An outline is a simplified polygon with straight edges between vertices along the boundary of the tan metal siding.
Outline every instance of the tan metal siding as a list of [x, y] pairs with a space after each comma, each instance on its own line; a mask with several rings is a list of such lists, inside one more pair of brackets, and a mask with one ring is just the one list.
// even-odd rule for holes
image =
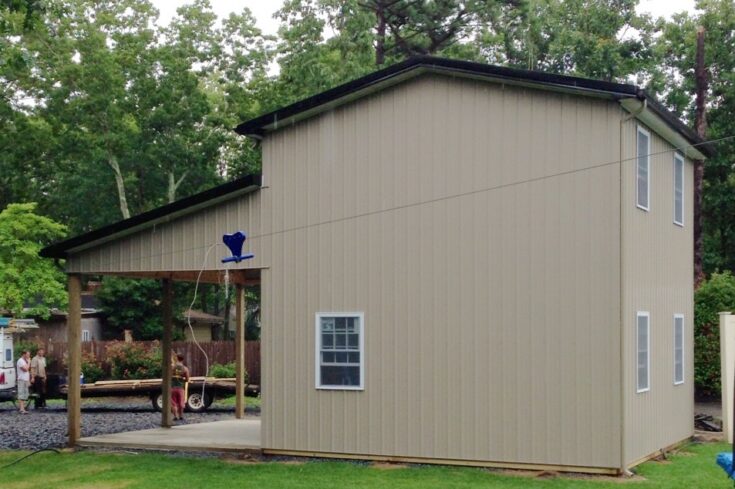
[[[619, 203], [619, 108], [612, 102], [433, 76], [415, 80], [266, 136], [264, 141], [263, 244], [268, 241], [270, 270], [263, 273], [263, 372], [264, 386], [263, 447], [272, 449], [610, 467], [620, 466]], [[366, 389], [362, 392], [316, 391], [314, 323], [316, 312], [363, 311], [365, 315]]]
[[[623, 130], [624, 153], [628, 159], [624, 164], [622, 201], [623, 217], [623, 281], [624, 285], [623, 312], [624, 361], [623, 370], [623, 387], [625, 403], [625, 451], [626, 463], [632, 463], [660, 449], [693, 435], [693, 215], [692, 196], [693, 166], [689, 160], [685, 165], [684, 214], [684, 228], [674, 224], [673, 147], [651, 131], [650, 196], [650, 213], [636, 208], [636, 121], [628, 121]], [[636, 393], [636, 311], [650, 311], [650, 392]], [[674, 386], [674, 335], [673, 316], [678, 313], [685, 315], [685, 384]]]
[[[72, 254], [66, 262], [66, 272], [71, 273], [97, 273], [199, 270], [203, 267], [212, 270], [243, 268], [257, 268], [268, 261], [263, 255], [264, 249], [260, 244], [260, 196], [257, 191], [189, 214], [107, 243]], [[244, 249], [255, 252], [255, 259], [239, 264], [222, 265], [219, 259], [230, 254], [222, 244], [222, 235], [243, 229], [249, 236]], [[210, 251], [204, 264], [205, 253], [213, 243], [218, 245]]]

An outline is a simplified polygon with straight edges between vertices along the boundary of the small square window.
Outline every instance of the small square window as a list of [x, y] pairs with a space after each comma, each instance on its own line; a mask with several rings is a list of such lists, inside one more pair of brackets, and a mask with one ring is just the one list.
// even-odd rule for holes
[[320, 389], [361, 390], [364, 388], [363, 317], [363, 313], [317, 313], [316, 318], [316, 337], [317, 341], [316, 387]]

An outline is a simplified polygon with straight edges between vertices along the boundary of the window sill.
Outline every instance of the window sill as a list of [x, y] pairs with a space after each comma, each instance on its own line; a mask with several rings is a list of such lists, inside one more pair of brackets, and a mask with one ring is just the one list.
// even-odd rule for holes
[[363, 391], [365, 390], [364, 386], [316, 386], [316, 390], [337, 391]]

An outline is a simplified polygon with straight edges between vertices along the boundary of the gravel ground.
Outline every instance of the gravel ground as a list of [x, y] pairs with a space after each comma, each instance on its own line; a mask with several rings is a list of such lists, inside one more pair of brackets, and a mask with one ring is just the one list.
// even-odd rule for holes
[[[52, 447], [65, 447], [67, 431], [67, 413], [63, 401], [49, 401], [49, 407], [42, 410], [30, 409], [28, 414], [20, 414], [11, 402], [0, 403], [0, 449], [22, 449], [33, 450]], [[150, 400], [146, 398], [99, 398], [99, 399], [82, 399], [82, 437], [155, 428], [160, 426], [161, 414], [153, 410]], [[235, 408], [227, 406], [218, 406], [216, 402], [204, 414], [185, 413], [184, 423], [189, 424], [231, 419]]]

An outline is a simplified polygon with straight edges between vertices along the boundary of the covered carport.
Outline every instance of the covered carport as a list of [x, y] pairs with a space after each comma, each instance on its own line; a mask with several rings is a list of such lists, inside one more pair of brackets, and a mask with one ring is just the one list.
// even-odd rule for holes
[[[260, 176], [247, 176], [122, 221], [51, 245], [41, 251], [41, 256], [62, 261], [67, 274], [69, 299], [68, 312], [68, 446], [78, 446], [81, 436], [81, 389], [78, 380], [81, 372], [81, 294], [84, 275], [109, 275], [160, 280], [162, 290], [163, 335], [161, 339], [163, 408], [161, 414], [161, 427], [167, 429], [173, 427], [170, 407], [172, 338], [174, 325], [173, 296], [173, 282], [228, 283], [235, 286], [236, 327], [235, 332], [236, 396], [235, 417], [239, 420], [245, 417], [245, 332], [244, 328], [245, 314], [244, 287], [259, 284], [264, 266], [258, 251], [260, 224]], [[222, 242], [222, 236], [243, 230], [248, 236], [244, 249], [255, 254], [253, 259], [223, 263], [223, 258], [231, 257], [231, 252]], [[189, 436], [202, 438], [194, 428], [188, 428]]]

